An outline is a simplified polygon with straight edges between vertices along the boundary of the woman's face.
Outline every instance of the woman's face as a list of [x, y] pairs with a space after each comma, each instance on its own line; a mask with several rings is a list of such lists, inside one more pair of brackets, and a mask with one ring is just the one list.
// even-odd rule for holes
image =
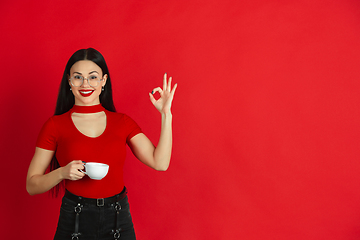
[[[82, 60], [75, 63], [70, 69], [69, 84], [75, 97], [75, 105], [86, 106], [95, 105], [100, 103], [99, 95], [101, 94], [102, 88], [106, 83], [107, 77], [106, 73], [103, 77], [102, 69], [98, 65], [91, 61], [87, 60]], [[99, 81], [94, 81], [94, 79], [101, 80]], [[82, 78], [84, 79], [82, 82]]]

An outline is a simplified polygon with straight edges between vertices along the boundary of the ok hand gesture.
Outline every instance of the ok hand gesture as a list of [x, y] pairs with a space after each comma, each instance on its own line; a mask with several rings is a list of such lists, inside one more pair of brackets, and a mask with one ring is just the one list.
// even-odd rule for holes
[[[159, 87], [153, 89], [152, 93], [149, 93], [150, 99], [150, 100], [158, 111], [162, 114], [172, 113], [171, 112], [171, 106], [175, 91], [177, 87], [176, 83], [172, 89], [171, 86], [172, 77], [169, 78], [168, 83], [167, 80], [167, 75], [165, 72], [163, 79], [163, 90]], [[160, 98], [156, 100], [153, 95], [153, 94], [157, 92], [159, 92], [160, 96]]]

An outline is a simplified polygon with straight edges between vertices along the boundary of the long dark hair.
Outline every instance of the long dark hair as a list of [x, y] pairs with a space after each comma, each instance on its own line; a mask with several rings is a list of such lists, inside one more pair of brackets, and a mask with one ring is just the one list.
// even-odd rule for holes
[[[92, 48], [86, 49], [81, 49], [77, 51], [71, 56], [66, 65], [60, 85], [55, 111], [55, 115], [60, 115], [65, 113], [69, 111], [73, 106], [75, 102], [74, 96], [70, 88], [68, 80], [68, 76], [70, 76], [70, 70], [73, 65], [77, 62], [83, 60], [89, 60], [95, 63], [102, 69], [103, 75], [107, 74], [107, 80], [103, 90], [99, 96], [100, 102], [103, 107], [109, 111], [114, 112], [116, 111], [113, 101], [112, 92], [111, 80], [107, 65], [104, 58], [100, 52]], [[64, 188], [64, 181], [63, 181], [51, 189], [51, 194], [56, 197], [59, 195], [60, 190]], [[59, 163], [56, 158], [55, 153], [50, 164], [50, 172], [60, 167]]]

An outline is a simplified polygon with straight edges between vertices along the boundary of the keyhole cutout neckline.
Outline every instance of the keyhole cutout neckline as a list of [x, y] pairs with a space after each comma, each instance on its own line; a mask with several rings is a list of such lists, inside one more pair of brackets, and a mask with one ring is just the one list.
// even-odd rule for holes
[[[107, 128], [107, 117], [105, 113], [105, 108], [100, 104], [96, 104], [98, 105], [84, 106], [74, 105], [73, 107], [70, 111], [70, 115], [71, 121], [73, 125], [79, 133], [87, 137], [92, 138], [97, 138], [102, 136], [105, 132]], [[74, 120], [73, 115], [73, 113], [87, 114], [102, 113], [100, 112], [104, 112], [105, 122], [105, 124], [102, 129], [96, 130], [92, 132], [91, 131], [87, 131], [87, 129], [92, 127], [92, 125], [99, 125], [94, 123], [93, 124], [87, 125], [89, 122], [87, 123], [85, 122], [84, 126], [77, 125]]]

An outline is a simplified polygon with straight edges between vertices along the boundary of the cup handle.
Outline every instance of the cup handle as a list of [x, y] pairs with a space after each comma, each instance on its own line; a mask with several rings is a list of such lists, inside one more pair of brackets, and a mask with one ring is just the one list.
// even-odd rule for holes
[[[80, 169], [78, 169], [79, 171], [87, 175], [86, 171], [84, 171]], [[85, 161], [81, 161], [85, 164], [83, 164], [85, 168], [86, 162]]]

